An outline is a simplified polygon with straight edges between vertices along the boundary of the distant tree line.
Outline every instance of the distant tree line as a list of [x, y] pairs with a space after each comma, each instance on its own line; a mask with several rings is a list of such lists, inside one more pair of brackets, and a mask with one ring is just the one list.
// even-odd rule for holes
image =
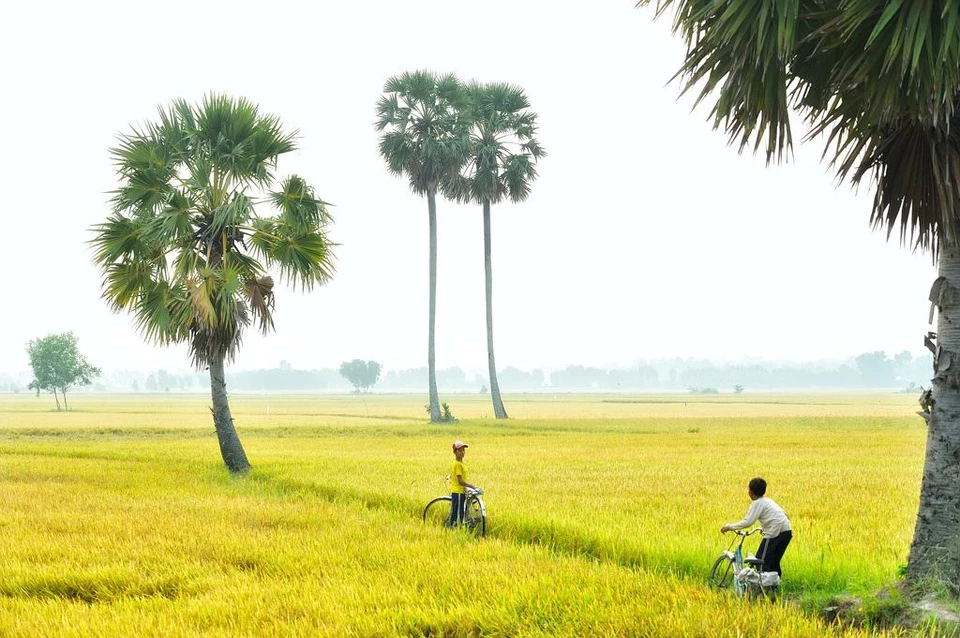
[[[915, 356], [906, 351], [891, 357], [881, 351], [860, 354], [844, 362], [794, 362], [722, 363], [693, 359], [665, 359], [639, 363], [623, 368], [607, 368], [573, 365], [550, 371], [539, 369], [525, 371], [512, 366], [497, 371], [501, 388], [508, 392], [607, 392], [702, 391], [713, 389], [725, 393], [751, 391], [842, 389], [870, 389], [899, 390], [929, 386], [932, 364], [930, 355]], [[343, 369], [326, 368], [306, 370], [295, 369], [285, 360], [277, 368], [227, 372], [230, 390], [244, 392], [350, 392], [358, 387], [343, 375]], [[116, 371], [95, 379], [91, 389], [95, 391], [168, 392], [204, 392], [209, 389], [208, 380], [202, 372], [171, 372], [161, 369], [152, 371]], [[378, 362], [370, 361], [364, 364], [368, 376], [362, 389], [378, 392], [422, 392], [428, 382], [427, 366], [381, 372]], [[452, 367], [436, 371], [438, 386], [450, 392], [480, 392], [490, 384], [484, 373]], [[0, 392], [26, 391], [27, 376], [0, 376]]]
[[905, 388], [914, 385], [928, 386], [932, 371], [932, 360], [930, 355], [914, 356], [905, 350], [891, 358], [881, 351], [860, 354], [852, 361], [836, 366], [825, 366], [821, 364], [771, 363], [718, 365], [706, 363], [690, 365], [677, 374], [675, 385], [684, 388], [699, 388], [708, 387], [729, 389], [738, 386], [751, 390], [843, 388], [886, 389]]

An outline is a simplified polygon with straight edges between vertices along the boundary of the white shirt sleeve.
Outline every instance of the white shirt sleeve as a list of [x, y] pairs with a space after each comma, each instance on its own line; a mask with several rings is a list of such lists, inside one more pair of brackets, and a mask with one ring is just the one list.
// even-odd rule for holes
[[742, 529], [751, 525], [757, 521], [760, 514], [761, 504], [759, 499], [752, 502], [744, 519], [735, 523], [728, 524], [731, 529]]
[[752, 502], [744, 519], [728, 526], [733, 529], [742, 529], [749, 526], [758, 521], [761, 527], [763, 536], [767, 538], [774, 538], [784, 531], [792, 530], [790, 522], [785, 512], [773, 501], [766, 497], [761, 497]]

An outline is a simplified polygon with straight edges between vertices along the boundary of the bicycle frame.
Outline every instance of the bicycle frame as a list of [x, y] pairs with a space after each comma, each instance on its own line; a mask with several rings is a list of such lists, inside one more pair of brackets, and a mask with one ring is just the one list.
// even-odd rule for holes
[[481, 516], [485, 518], [486, 514], [485, 508], [485, 504], [482, 498], [483, 490], [481, 489], [465, 488], [465, 492], [467, 496], [475, 497], [479, 505], [480, 509]]
[[[733, 565], [733, 581], [735, 594], [740, 597], [747, 593], [751, 587], [751, 582], [741, 577], [745, 569], [745, 563], [743, 555], [742, 548], [746, 538], [760, 531], [760, 528], [756, 528], [748, 532], [744, 532], [739, 530], [733, 530], [736, 536], [731, 546], [736, 545], [735, 549], [731, 552], [729, 548], [724, 553]], [[752, 570], [759, 575], [759, 571], [755, 569]], [[762, 588], [763, 585], [757, 585]]]

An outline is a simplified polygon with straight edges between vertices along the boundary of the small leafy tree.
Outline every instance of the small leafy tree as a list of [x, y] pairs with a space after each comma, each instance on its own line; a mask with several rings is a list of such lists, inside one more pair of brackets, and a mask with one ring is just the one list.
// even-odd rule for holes
[[354, 386], [357, 393], [363, 392], [374, 386], [380, 378], [381, 366], [377, 361], [372, 361], [365, 362], [359, 358], [354, 360], [342, 363], [339, 370], [341, 375], [350, 382]]
[[27, 350], [35, 377], [28, 386], [39, 394], [41, 390], [53, 392], [58, 411], [62, 410], [58, 393], [62, 394], [64, 410], [68, 409], [66, 394], [69, 388], [76, 385], [82, 386], [89, 385], [102, 371], [88, 362], [84, 356], [80, 354], [77, 345], [77, 337], [71, 332], [53, 334], [28, 342]]
[[[441, 419], [437, 422], [444, 423], [454, 423], [459, 421], [452, 412], [452, 411], [448, 403], [444, 402], [441, 405]], [[424, 406], [427, 413], [430, 413], [431, 407], [430, 409], [430, 405]]]

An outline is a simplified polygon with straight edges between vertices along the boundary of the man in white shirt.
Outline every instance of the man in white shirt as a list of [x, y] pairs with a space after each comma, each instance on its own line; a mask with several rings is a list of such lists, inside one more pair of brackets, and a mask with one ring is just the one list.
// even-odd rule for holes
[[761, 571], [777, 572], [782, 578], [780, 561], [792, 537], [792, 527], [784, 510], [773, 500], [764, 496], [767, 488], [767, 482], [762, 478], [757, 477], [750, 480], [748, 487], [748, 493], [752, 502], [745, 517], [740, 521], [724, 525], [720, 531], [724, 533], [745, 528], [759, 521], [763, 539], [757, 551], [757, 557], [763, 560]]

